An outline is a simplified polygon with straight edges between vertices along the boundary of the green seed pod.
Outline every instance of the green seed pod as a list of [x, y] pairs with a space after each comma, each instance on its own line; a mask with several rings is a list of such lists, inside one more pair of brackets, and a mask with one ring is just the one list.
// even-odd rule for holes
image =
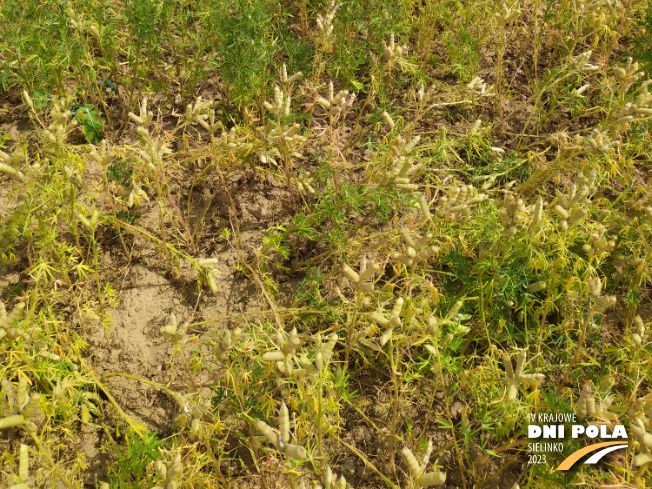
[[446, 473], [442, 472], [431, 472], [422, 475], [418, 480], [418, 484], [422, 487], [428, 487], [436, 485], [441, 485], [445, 483], [446, 477]]
[[36, 434], [38, 430], [37, 426], [34, 422], [30, 421], [26, 421], [23, 427], [24, 431], [28, 434]]
[[20, 415], [13, 415], [0, 419], [0, 429], [8, 428], [22, 425], [25, 421], [24, 416]]
[[89, 409], [86, 405], [82, 405], [81, 408], [81, 422], [84, 424], [88, 424], [90, 421], [90, 413]]
[[535, 293], [545, 289], [546, 287], [546, 282], [542, 281], [539, 281], [528, 286], [527, 288], [528, 292]]
[[637, 259], [632, 259], [629, 263], [630, 266], [634, 267], [638, 267], [644, 260], [643, 258], [635, 258]]
[[460, 310], [463, 305], [463, 301], [457, 301], [449, 311], [446, 318], [450, 319], [454, 317], [458, 314]]
[[642, 344], [642, 339], [640, 335], [636, 333], [633, 333], [632, 336], [632, 340], [636, 348], [640, 348]]

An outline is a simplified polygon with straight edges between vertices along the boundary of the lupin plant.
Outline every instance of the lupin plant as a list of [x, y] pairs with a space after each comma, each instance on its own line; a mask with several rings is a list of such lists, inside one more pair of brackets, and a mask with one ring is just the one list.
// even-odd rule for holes
[[412, 476], [416, 481], [418, 487], [428, 487], [445, 484], [446, 478], [446, 473], [440, 471], [436, 472], [426, 472], [427, 465], [429, 463], [433, 448], [432, 439], [429, 439], [428, 444], [424, 453], [421, 463], [418, 462], [413, 453], [408, 447], [404, 447], [401, 451], [401, 454]]
[[527, 374], [523, 373], [526, 365], [527, 351], [522, 349], [518, 354], [515, 369], [512, 363], [511, 357], [508, 352], [503, 352], [503, 360], [505, 368], [507, 380], [507, 386], [505, 398], [508, 402], [512, 402], [516, 400], [520, 383], [527, 387], [539, 387], [545, 379], [545, 375], [541, 373]]
[[282, 402], [279, 411], [278, 419], [279, 427], [278, 431], [272, 428], [262, 420], [256, 420], [256, 427], [275, 448], [280, 452], [292, 459], [301, 460], [307, 459], [308, 455], [306, 450], [303, 446], [289, 443], [291, 439], [290, 434], [290, 422], [289, 411], [285, 403], [286, 402]]
[[[0, 483], [12, 488], [146, 485], [160, 489], [233, 486], [244, 479], [262, 487], [346, 489], [345, 476], [358, 487], [486, 486], [502, 474], [509, 457], [521, 460], [524, 446], [504, 443], [526, 436], [525, 411], [572, 409], [588, 423], [628, 426], [633, 447], [601, 462], [604, 470], [578, 465], [574, 481], [588, 487], [645, 486], [652, 466], [649, 386], [650, 316], [646, 301], [650, 283], [652, 206], [648, 180], [650, 96], [646, 72], [645, 10], [637, 0], [572, 0], [531, 6], [519, 1], [426, 3], [300, 2], [291, 5], [265, 0], [177, 8], [176, 2], [128, 2], [127, 7], [69, 0], [63, 10], [44, 8], [38, 0], [9, 1], [0, 6], [4, 37], [0, 45], [0, 300], [0, 362], [2, 367], [0, 427], [11, 443], [1, 443]], [[106, 474], [94, 472], [92, 459], [66, 450], [77, 439], [104, 440], [95, 446], [108, 461]], [[542, 487], [541, 472], [529, 465], [515, 487]], [[141, 288], [153, 273], [162, 292], [139, 304]], [[102, 143], [87, 146], [86, 117], [101, 128]], [[434, 452], [450, 476], [427, 467]], [[141, 362], [147, 348], [146, 378], [130, 372]], [[179, 416], [167, 416], [166, 395], [178, 406]], [[135, 381], [165, 394], [143, 396]], [[171, 306], [189, 322], [163, 317]], [[159, 339], [148, 334], [150, 324], [163, 325]], [[537, 385], [542, 390], [519, 397], [519, 390]], [[167, 262], [157, 263], [152, 253], [165, 251]], [[278, 421], [262, 422], [280, 406]], [[498, 345], [519, 353], [496, 355]], [[127, 319], [142, 313], [148, 324]]]

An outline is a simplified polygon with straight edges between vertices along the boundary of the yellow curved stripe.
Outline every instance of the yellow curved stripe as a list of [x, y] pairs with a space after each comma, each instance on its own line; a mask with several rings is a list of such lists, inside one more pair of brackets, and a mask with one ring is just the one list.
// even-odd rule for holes
[[620, 440], [622, 441], [604, 442], [590, 445], [579, 450], [575, 452], [566, 458], [555, 470], [565, 471], [569, 469], [581, 458], [587, 454], [597, 450], [601, 448], [619, 444], [623, 444], [624, 440]]

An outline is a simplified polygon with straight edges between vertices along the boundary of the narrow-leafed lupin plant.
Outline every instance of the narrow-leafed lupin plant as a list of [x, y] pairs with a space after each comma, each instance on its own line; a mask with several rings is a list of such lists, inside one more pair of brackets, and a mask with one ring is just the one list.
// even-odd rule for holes
[[426, 261], [438, 253], [440, 248], [434, 245], [427, 246], [433, 237], [433, 233], [427, 233], [419, 238], [415, 241], [410, 234], [409, 230], [405, 228], [401, 228], [399, 232], [403, 238], [407, 245], [405, 253], [400, 253], [395, 250], [390, 257], [408, 267], [411, 267], [421, 262]]
[[495, 18], [500, 26], [503, 27], [512, 23], [517, 20], [520, 16], [521, 10], [512, 6], [508, 6], [506, 2], [503, 0], [500, 7], [500, 11], [495, 14]]
[[[320, 483], [315, 483], [312, 487], [312, 489], [347, 489], [347, 482], [344, 476], [342, 475], [339, 476], [333, 472], [329, 465], [326, 468], [326, 474], [323, 487]], [[302, 479], [300, 487], [302, 489], [307, 489], [304, 482]]]
[[[592, 169], [587, 180], [582, 173], [578, 175], [576, 182], [573, 182], [566, 196], [556, 188], [557, 203], [554, 208], [555, 212], [561, 217], [561, 222], [558, 229], [562, 232], [566, 232], [569, 226], [581, 221], [588, 213], [587, 206], [591, 205], [590, 193], [595, 189], [595, 184], [596, 174], [595, 169]], [[589, 254], [588, 248], [584, 250]]]
[[177, 319], [173, 312], [170, 316], [166, 325], [160, 328], [160, 333], [164, 338], [172, 343], [172, 345], [176, 347], [181, 345], [188, 341], [187, 330], [189, 323], [184, 323], [180, 328]]
[[338, 341], [338, 337], [336, 333], [332, 333], [328, 338], [327, 342], [323, 344], [321, 335], [319, 333], [316, 338], [315, 351], [315, 357], [312, 363], [304, 354], [299, 358], [299, 362], [303, 369], [312, 377], [318, 377], [321, 371], [329, 365], [333, 350]]
[[349, 106], [353, 99], [353, 97], [349, 97], [350, 94], [348, 90], [342, 90], [335, 94], [334, 89], [333, 82], [330, 80], [327, 97], [317, 97], [316, 102], [318, 104], [326, 110], [331, 118], [336, 118]]
[[202, 258], [200, 259], [196, 259], [192, 264], [198, 276], [199, 283], [207, 284], [213, 294], [217, 293], [217, 285], [215, 279], [219, 276], [219, 272], [211, 266], [219, 262], [217, 258]]
[[[276, 343], [278, 350], [264, 353], [262, 359], [267, 362], [273, 362], [279, 375], [290, 377], [294, 373], [293, 360], [296, 355], [296, 349], [300, 346], [301, 342], [295, 327], [289, 335], [279, 330], [276, 335]], [[277, 377], [276, 382], [277, 386], [282, 387], [284, 383], [282, 377]]]
[[339, 7], [335, 0], [330, 0], [326, 11], [325, 16], [318, 12], [316, 19], [317, 26], [319, 30], [322, 35], [322, 44], [328, 44], [332, 39], [333, 25], [333, 21]]
[[289, 411], [285, 403], [286, 402], [282, 402], [279, 411], [279, 429], [275, 430], [262, 420], [256, 420], [256, 426], [258, 429], [273, 446], [281, 453], [292, 459], [299, 460], [304, 460], [308, 458], [307, 451], [302, 445], [290, 444], [290, 422]]
[[5, 174], [19, 183], [24, 183], [26, 179], [25, 175], [19, 170], [18, 165], [26, 159], [19, 150], [10, 155], [0, 150], [0, 172]]
[[625, 67], [614, 67], [614, 74], [620, 85], [619, 88], [619, 94], [625, 94], [631, 86], [644, 76], [644, 71], [639, 71], [639, 66], [638, 62], [634, 62], [632, 58], [629, 56]]
[[180, 486], [184, 467], [182, 463], [182, 458], [180, 453], [178, 453], [168, 467], [164, 462], [159, 460], [155, 463], [155, 467], [158, 477], [163, 480], [151, 489], [176, 489]]
[[402, 64], [406, 63], [403, 57], [407, 53], [408, 45], [396, 45], [394, 33], [391, 33], [390, 36], [389, 43], [387, 43], [383, 40], [381, 41], [384, 55], [388, 66], [392, 67], [395, 63]]
[[0, 303], [0, 340], [6, 336], [8, 339], [13, 340], [22, 335], [22, 330], [17, 328], [13, 328], [13, 325], [17, 320], [25, 307], [25, 303], [21, 302], [14, 307], [10, 313], [7, 313], [5, 305], [1, 300]]
[[630, 428], [636, 439], [638, 447], [635, 455], [633, 461], [636, 466], [641, 468], [639, 475], [644, 471], [652, 468], [652, 407], [648, 407], [644, 413], [640, 414]]
[[398, 297], [395, 302], [389, 317], [387, 317], [380, 311], [376, 311], [370, 314], [370, 319], [371, 319], [382, 328], [386, 328], [380, 339], [380, 345], [383, 346], [391, 339], [394, 328], [400, 328], [402, 324], [400, 317], [404, 302], [403, 297]]
[[361, 259], [360, 272], [355, 272], [348, 264], [344, 263], [342, 267], [342, 273], [348, 280], [352, 288], [358, 292], [370, 292], [374, 290], [374, 285], [372, 279], [373, 276], [380, 271], [380, 265], [376, 263], [367, 264], [366, 256], [362, 255]]
[[454, 189], [450, 197], [443, 195], [439, 201], [437, 208], [437, 214], [441, 217], [454, 221], [458, 221], [465, 218], [469, 218], [472, 214], [472, 208], [487, 198], [485, 194], [480, 194], [473, 197], [473, 185], [463, 185]]
[[39, 416], [40, 410], [40, 402], [41, 396], [37, 393], [29, 394], [28, 389], [28, 382], [26, 377], [21, 377], [18, 384], [17, 396], [10, 383], [4, 379], [2, 381], [2, 386], [11, 406], [13, 406], [13, 414], [0, 419], [0, 429], [3, 429], [20, 426], [28, 433], [36, 433], [38, 429], [32, 418]]
[[518, 388], [521, 383], [527, 387], [539, 387], [545, 379], [545, 375], [540, 373], [528, 374], [523, 373], [526, 364], [527, 350], [520, 350], [517, 356], [516, 367], [513, 367], [511, 357], [509, 353], [503, 351], [503, 360], [505, 368], [507, 380], [506, 400], [510, 402], [515, 401], [518, 394]]
[[410, 473], [419, 487], [427, 487], [444, 484], [446, 480], [446, 473], [441, 471], [435, 472], [426, 472], [427, 465], [428, 465], [433, 448], [432, 438], [429, 441], [420, 465], [413, 453], [408, 447], [404, 447], [401, 451], [402, 457], [408, 467]]
[[222, 361], [226, 360], [229, 352], [240, 338], [242, 334], [242, 328], [237, 327], [232, 331], [225, 328], [222, 332], [218, 327], [213, 327], [209, 332], [211, 337], [215, 340], [215, 350], [216, 358]]
[[641, 317], [638, 315], [634, 317], [633, 323], [635, 330], [631, 335], [632, 342], [633, 342], [636, 348], [641, 348], [649, 343], [652, 339], [652, 331], [648, 330], [645, 325]]

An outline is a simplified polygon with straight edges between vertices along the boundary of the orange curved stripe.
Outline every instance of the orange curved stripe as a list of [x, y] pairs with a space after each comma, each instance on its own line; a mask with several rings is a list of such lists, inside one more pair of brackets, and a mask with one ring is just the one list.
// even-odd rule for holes
[[622, 441], [604, 442], [590, 445], [579, 450], [575, 452], [566, 458], [555, 470], [565, 471], [569, 469], [581, 458], [587, 454], [597, 450], [601, 448], [619, 444], [623, 444], [625, 440], [620, 440]]

